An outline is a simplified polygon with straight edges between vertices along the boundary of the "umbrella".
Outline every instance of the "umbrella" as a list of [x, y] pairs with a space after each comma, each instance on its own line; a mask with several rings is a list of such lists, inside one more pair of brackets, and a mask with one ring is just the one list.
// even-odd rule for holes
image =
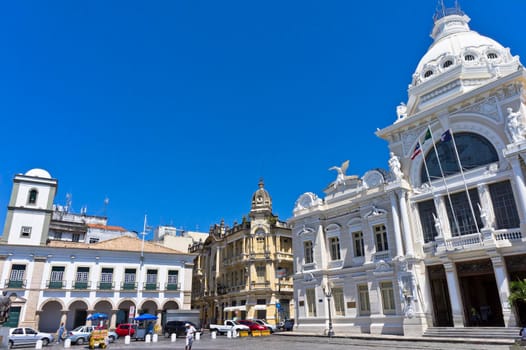
[[153, 320], [157, 320], [158, 317], [154, 315], [145, 313], [146, 314], [143, 314], [134, 318], [134, 319], [138, 321]]
[[107, 314], [101, 313], [95, 313], [88, 317], [87, 316], [87, 320], [103, 320], [108, 319], [108, 318]]

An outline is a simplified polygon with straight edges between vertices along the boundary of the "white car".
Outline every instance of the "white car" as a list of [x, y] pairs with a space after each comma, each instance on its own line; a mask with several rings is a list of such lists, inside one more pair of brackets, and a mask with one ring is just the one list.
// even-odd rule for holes
[[265, 320], [261, 319], [252, 319], [252, 321], [264, 326], [266, 326], [273, 334], [276, 331], [277, 327], [276, 325], [273, 325], [266, 322]]
[[29, 327], [19, 327], [15, 328], [10, 328], [9, 333], [8, 347], [11, 348], [14, 346], [27, 345], [36, 345], [37, 341], [40, 340], [42, 341], [42, 346], [46, 346], [51, 343], [55, 340], [53, 335], [49, 333], [40, 332]]

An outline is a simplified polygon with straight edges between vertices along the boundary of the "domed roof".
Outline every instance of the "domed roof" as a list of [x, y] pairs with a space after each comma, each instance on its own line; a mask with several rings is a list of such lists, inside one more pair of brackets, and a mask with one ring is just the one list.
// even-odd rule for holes
[[409, 89], [409, 100], [406, 107], [398, 113], [400, 119], [440, 102], [441, 98], [449, 97], [469, 91], [489, 82], [514, 72], [521, 66], [518, 56], [511, 56], [510, 50], [491, 38], [482, 35], [470, 29], [469, 24], [470, 19], [458, 6], [454, 8], [442, 9], [434, 16], [434, 26], [431, 36], [434, 41], [419, 62], [412, 78], [412, 82]]
[[259, 184], [258, 182], [259, 189], [255, 191], [255, 192], [252, 197], [252, 210], [259, 209], [264, 209], [271, 210], [272, 208], [272, 202], [271, 198], [269, 194], [264, 188], [264, 184], [263, 179], [260, 179]]
[[34, 168], [25, 173], [26, 176], [36, 177], [43, 178], [51, 179], [52, 178], [50, 174], [46, 170], [37, 168]]

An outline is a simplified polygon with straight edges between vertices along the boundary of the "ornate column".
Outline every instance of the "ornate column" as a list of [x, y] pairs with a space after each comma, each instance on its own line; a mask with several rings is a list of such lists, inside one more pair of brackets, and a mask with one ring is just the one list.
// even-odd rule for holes
[[505, 327], [514, 327], [518, 326], [516, 321], [514, 312], [511, 309], [511, 307], [508, 301], [508, 298], [510, 294], [508, 276], [505, 264], [502, 256], [498, 255], [499, 254], [495, 251], [491, 252], [490, 251], [492, 263], [501, 304], [502, 311]]
[[404, 255], [402, 238], [400, 226], [400, 222], [396, 200], [396, 194], [393, 192], [390, 193], [391, 213], [392, 217], [395, 236], [396, 250], [396, 256], [398, 257]]
[[109, 327], [114, 329], [118, 325], [116, 324], [117, 318], [117, 314], [119, 310], [117, 309], [112, 309], [110, 312], [110, 322]]
[[464, 315], [459, 283], [458, 282], [458, 277], [456, 269], [454, 263], [450, 262], [445, 262], [444, 265], [448, 287], [449, 294], [450, 298], [450, 302], [452, 310], [454, 327], [464, 327]]
[[[328, 253], [326, 248], [324, 227], [321, 222], [319, 222], [318, 227], [316, 238], [316, 250], [320, 259], [319, 262], [319, 268], [324, 269], [328, 268], [327, 267], [327, 255]], [[314, 261], [316, 262], [316, 257], [314, 257]]]
[[402, 189], [398, 191], [398, 192], [401, 215], [403, 230], [405, 246], [405, 251], [407, 256], [414, 256], [414, 252], [413, 239], [411, 234], [411, 230], [409, 222], [408, 211], [406, 197], [406, 191]]
[[526, 228], [526, 221], [524, 215], [526, 208], [526, 188], [522, 172], [520, 161], [518, 155], [514, 155], [508, 158], [508, 162], [509, 161], [512, 167], [513, 173], [513, 181], [517, 196], [517, 199], [519, 207], [519, 213], [521, 225], [521, 229], [523, 232]]

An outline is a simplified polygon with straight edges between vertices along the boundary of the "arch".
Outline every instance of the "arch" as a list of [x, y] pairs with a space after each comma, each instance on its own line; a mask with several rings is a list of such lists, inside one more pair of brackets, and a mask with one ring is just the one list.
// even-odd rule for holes
[[110, 314], [114, 307], [113, 302], [112, 304], [111, 300], [104, 298], [102, 298], [94, 302], [93, 310], [96, 312], [101, 313]]
[[163, 303], [162, 308], [163, 310], [174, 309], [180, 309], [180, 306], [178, 301], [176, 300], [167, 300]]
[[56, 303], [60, 304], [60, 309], [63, 310], [67, 309], [65, 304], [61, 299], [57, 298], [50, 298], [43, 301], [39, 308], [39, 310], [42, 310], [47, 307], [48, 304], [56, 302]]
[[47, 300], [42, 304], [39, 315], [39, 322], [38, 327], [40, 331], [46, 332], [50, 332], [54, 333], [59, 327], [62, 319], [62, 310], [64, 310], [64, 305], [59, 299], [54, 298]]
[[134, 300], [130, 298], [125, 298], [120, 300], [117, 304], [117, 310], [116, 324], [125, 323], [129, 321], [130, 312], [133, 309], [132, 315], [137, 313], [137, 308], [136, 304]]
[[144, 300], [140, 306], [140, 308], [141, 312], [145, 313], [156, 314], [156, 313], [159, 309], [159, 305], [158, 304], [155, 300], [151, 299], [146, 299], [148, 300]]
[[[497, 151], [506, 148], [505, 142], [501, 139], [503, 138], [491, 127], [498, 124], [498, 122], [484, 114], [476, 113], [463, 113], [450, 116], [450, 118], [461, 119], [463, 120], [449, 124], [450, 130], [454, 131], [455, 138], [460, 133], [472, 133], [477, 134], [486, 139]], [[409, 171], [410, 182], [415, 188], [427, 183], [427, 177], [425, 173], [425, 169], [423, 160], [423, 156], [417, 156], [411, 163], [411, 167]], [[434, 152], [433, 145], [430, 139], [422, 145], [422, 154], [427, 155]], [[440, 143], [439, 139], [441, 133], [445, 131], [443, 128], [440, 132], [436, 131], [439, 126], [436, 122], [430, 126], [431, 130], [435, 130], [433, 133], [436, 142]], [[415, 139], [411, 149], [415, 147], [418, 139], [423, 140], [427, 128], [421, 130], [421, 133]], [[421, 182], [422, 176], [422, 170], [426, 178], [426, 182]], [[504, 166], [503, 159], [499, 159], [499, 167]]]
[[[497, 151], [490, 141], [480, 134], [471, 132], [456, 132], [454, 136], [461, 164], [464, 170], [469, 170], [489, 164], [499, 162], [499, 157]], [[443, 142], [438, 141], [435, 145], [436, 149], [432, 148], [425, 156], [427, 168], [431, 180], [443, 178], [439, 164], [439, 160], [444, 176], [447, 177], [460, 173], [453, 141]], [[422, 163], [420, 171], [420, 183], [425, 183], [429, 181], [425, 167]]]
[[75, 299], [71, 301], [68, 307], [67, 319], [66, 328], [68, 329], [72, 329], [78, 326], [85, 325], [86, 323], [86, 319], [88, 315], [88, 311], [90, 307], [89, 303], [84, 299], [78, 298], [80, 299]]

